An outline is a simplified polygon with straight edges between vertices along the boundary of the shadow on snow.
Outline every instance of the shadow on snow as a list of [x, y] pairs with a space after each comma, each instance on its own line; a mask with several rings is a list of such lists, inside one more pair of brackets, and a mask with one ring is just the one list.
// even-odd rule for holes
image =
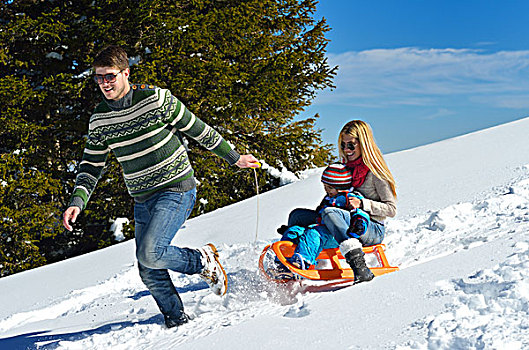
[[108, 333], [117, 328], [121, 329], [137, 325], [154, 324], [163, 324], [164, 322], [162, 315], [153, 316], [148, 319], [136, 322], [127, 321], [111, 323], [103, 325], [91, 330], [85, 330], [68, 333], [45, 335], [50, 332], [48, 330], [23, 334], [7, 338], [0, 338], [0, 349], [8, 349], [19, 350], [26, 349], [30, 350], [35, 349], [54, 349], [59, 346], [59, 341], [77, 341], [98, 334], [103, 334]]

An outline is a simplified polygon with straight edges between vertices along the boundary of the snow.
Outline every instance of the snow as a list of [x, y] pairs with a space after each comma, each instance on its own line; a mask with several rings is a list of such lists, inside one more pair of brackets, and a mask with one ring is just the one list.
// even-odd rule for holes
[[193, 321], [176, 329], [166, 329], [155, 303], [138, 276], [134, 255], [134, 241], [129, 241], [86, 255], [0, 279], [0, 349], [274, 349], [279, 348], [392, 349], [525, 349], [529, 347], [529, 163], [528, 118], [493, 128], [386, 156], [398, 184], [399, 214], [387, 221], [386, 254], [391, 264], [399, 266], [401, 270], [355, 286], [303, 281], [280, 287], [266, 282], [258, 275], [257, 260], [263, 247], [279, 238], [275, 229], [286, 221], [289, 211], [297, 207], [316, 207], [324, 193], [319, 178], [323, 168], [307, 172], [291, 184], [187, 221], [174, 242], [183, 246], [198, 247], [211, 241], [216, 244], [229, 277], [230, 286], [227, 295], [221, 298], [211, 294], [199, 277], [172, 274], [173, 280]]
[[261, 160], [261, 164], [262, 164], [261, 168], [266, 171], [270, 175], [274, 177], [279, 179], [279, 183], [281, 187], [282, 186], [298, 181], [298, 177], [281, 164], [281, 170], [278, 170], [278, 169], [271, 166], [265, 162]]
[[126, 218], [117, 218], [112, 224], [109, 231], [113, 232], [114, 239], [119, 242], [124, 240], [125, 238], [123, 232], [123, 226], [129, 223], [129, 220]]
[[63, 60], [63, 56], [60, 54], [56, 52], [51, 52], [46, 55], [47, 58], [51, 58], [59, 60]]

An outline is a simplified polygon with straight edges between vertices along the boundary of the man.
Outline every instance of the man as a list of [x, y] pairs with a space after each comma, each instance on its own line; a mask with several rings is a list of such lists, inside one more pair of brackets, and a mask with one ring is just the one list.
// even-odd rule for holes
[[260, 163], [251, 155], [239, 155], [222, 137], [219, 133], [195, 116], [168, 90], [150, 86], [129, 85], [130, 69], [126, 52], [120, 46], [109, 46], [99, 53], [92, 64], [95, 70], [94, 78], [105, 98], [95, 109], [89, 124], [88, 138], [80, 165], [70, 205], [63, 214], [63, 224], [70, 232], [77, 217], [86, 206], [104, 167], [109, 152], [113, 151], [123, 170], [124, 181], [130, 194], [135, 200], [134, 208], [136, 251], [140, 276], [151, 293], [164, 316], [167, 327], [175, 327], [188, 321], [182, 302], [169, 276], [168, 269], [187, 274], [200, 274], [216, 295], [225, 295], [227, 288], [227, 276], [218, 259], [218, 254], [214, 244], [209, 244], [198, 249], [182, 248], [170, 245], [171, 241], [192, 211], [196, 197], [196, 185], [191, 165], [178, 133], [182, 132], [225, 160], [242, 168], [258, 167]]

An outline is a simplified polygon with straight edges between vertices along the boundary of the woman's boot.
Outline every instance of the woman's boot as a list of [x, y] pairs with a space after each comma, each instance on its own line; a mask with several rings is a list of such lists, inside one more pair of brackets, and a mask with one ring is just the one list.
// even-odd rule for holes
[[351, 267], [353, 271], [354, 275], [354, 282], [359, 283], [372, 280], [374, 278], [374, 274], [371, 271], [366, 265], [364, 257], [364, 253], [360, 247], [355, 249], [351, 250], [345, 254], [345, 258], [347, 262]]

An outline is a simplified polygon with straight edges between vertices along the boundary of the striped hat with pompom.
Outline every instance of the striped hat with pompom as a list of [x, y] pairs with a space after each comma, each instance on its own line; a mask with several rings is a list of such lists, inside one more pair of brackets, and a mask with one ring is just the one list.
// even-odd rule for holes
[[322, 182], [331, 186], [337, 189], [346, 190], [350, 188], [352, 180], [352, 174], [344, 165], [339, 163], [335, 163], [328, 166], [323, 172], [321, 179]]

